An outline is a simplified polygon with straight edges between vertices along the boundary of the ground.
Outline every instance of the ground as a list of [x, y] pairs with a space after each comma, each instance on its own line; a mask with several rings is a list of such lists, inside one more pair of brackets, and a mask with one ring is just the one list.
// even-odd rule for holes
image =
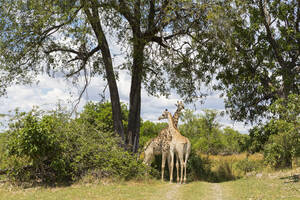
[[279, 199], [300, 200], [300, 168], [298, 171], [254, 174], [248, 177], [237, 180], [218, 183], [212, 183], [201, 181], [190, 182], [182, 185], [174, 183], [162, 182], [156, 180], [144, 181], [134, 181], [118, 183], [81, 183], [66, 187], [57, 187], [51, 188], [39, 187], [24, 189], [11, 186], [2, 183], [0, 187], [0, 200], [11, 200], [20, 199], [25, 200], [29, 199], [50, 200], [58, 199], [65, 200], [82, 200], [80, 199], [93, 200], [130, 200], [158, 200], [162, 199], [167, 200], [201, 200], [256, 200], [260, 199], [267, 200]]

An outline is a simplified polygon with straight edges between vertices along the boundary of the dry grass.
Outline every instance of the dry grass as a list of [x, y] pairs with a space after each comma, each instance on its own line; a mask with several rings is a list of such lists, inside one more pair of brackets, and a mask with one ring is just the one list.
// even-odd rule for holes
[[[258, 153], [254, 154], [240, 153], [242, 154], [236, 154], [225, 156], [217, 155], [213, 155], [209, 156], [209, 160], [210, 158], [212, 161], [221, 162], [219, 161], [231, 162], [235, 162], [247, 159], [250, 161], [262, 161], [263, 159], [263, 155]], [[206, 155], [202, 155], [200, 156], [204, 156]]]
[[211, 176], [211, 180], [215, 182], [219, 182], [237, 179], [242, 177], [246, 175], [246, 173], [251, 172], [256, 173], [262, 171], [263, 171], [264, 166], [263, 165], [263, 155], [261, 154], [257, 154], [249, 155], [245, 153], [241, 153], [243, 154], [235, 154], [226, 156], [216, 155], [209, 155], [211, 156], [204, 155], [200, 155], [202, 159], [204, 159], [208, 161], [205, 163], [210, 163], [208, 166], [211, 173], [210, 176]]

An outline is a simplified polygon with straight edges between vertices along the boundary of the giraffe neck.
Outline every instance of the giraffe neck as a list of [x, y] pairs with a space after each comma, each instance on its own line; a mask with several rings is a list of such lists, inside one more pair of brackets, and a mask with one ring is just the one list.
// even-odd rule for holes
[[171, 114], [172, 113], [168, 113], [168, 122], [169, 128], [174, 129], [176, 128], [175, 123], [174, 124], [173, 118]]
[[177, 127], [179, 119], [179, 118], [181, 111], [181, 110], [177, 108], [177, 109], [173, 116], [174, 126]]

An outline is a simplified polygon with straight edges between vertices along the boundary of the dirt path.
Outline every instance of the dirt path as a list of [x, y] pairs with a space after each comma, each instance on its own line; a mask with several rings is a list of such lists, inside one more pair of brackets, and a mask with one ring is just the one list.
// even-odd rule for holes
[[173, 200], [178, 198], [177, 193], [178, 195], [178, 191], [180, 187], [180, 184], [175, 184], [171, 183], [167, 193], [166, 194], [165, 199], [168, 200]]
[[216, 183], [213, 183], [212, 186], [213, 194], [211, 195], [213, 195], [215, 200], [223, 200], [222, 188], [221, 188], [220, 184]]

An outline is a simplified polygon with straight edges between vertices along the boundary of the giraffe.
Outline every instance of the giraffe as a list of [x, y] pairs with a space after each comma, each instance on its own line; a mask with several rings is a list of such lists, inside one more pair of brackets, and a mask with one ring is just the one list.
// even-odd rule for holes
[[[181, 184], [183, 180], [185, 184], [186, 182], [186, 172], [187, 162], [191, 149], [191, 144], [188, 138], [182, 136], [177, 128], [174, 123], [174, 121], [170, 112], [166, 109], [163, 113], [159, 118], [159, 120], [164, 119], [168, 119], [168, 126], [169, 130], [172, 137], [171, 141], [169, 142], [170, 148], [169, 153], [170, 151], [170, 165], [171, 163], [170, 170], [170, 182], [172, 182], [173, 177], [174, 157], [174, 153], [176, 153], [176, 155], [180, 163], [181, 171], [180, 182]], [[178, 167], [177, 170], [177, 181], [179, 181], [179, 176]], [[184, 171], [184, 181], [183, 178], [183, 169]]]
[[[147, 142], [144, 148], [144, 156], [145, 154], [144, 163], [148, 165], [149, 165], [154, 155], [158, 155], [162, 154], [161, 176], [161, 180], [163, 181], [164, 177], [164, 172], [166, 159], [168, 159], [168, 163], [169, 171], [170, 173], [170, 161], [169, 152], [170, 146], [169, 144], [172, 138], [168, 127], [166, 127], [159, 133], [157, 137]], [[173, 116], [174, 122], [175, 120], [175, 125], [177, 126], [181, 112], [184, 108], [183, 102], [181, 101], [177, 101], [177, 105], [176, 103], [177, 109]], [[179, 166], [178, 162], [178, 159], [176, 159], [177, 175], [178, 173]]]

